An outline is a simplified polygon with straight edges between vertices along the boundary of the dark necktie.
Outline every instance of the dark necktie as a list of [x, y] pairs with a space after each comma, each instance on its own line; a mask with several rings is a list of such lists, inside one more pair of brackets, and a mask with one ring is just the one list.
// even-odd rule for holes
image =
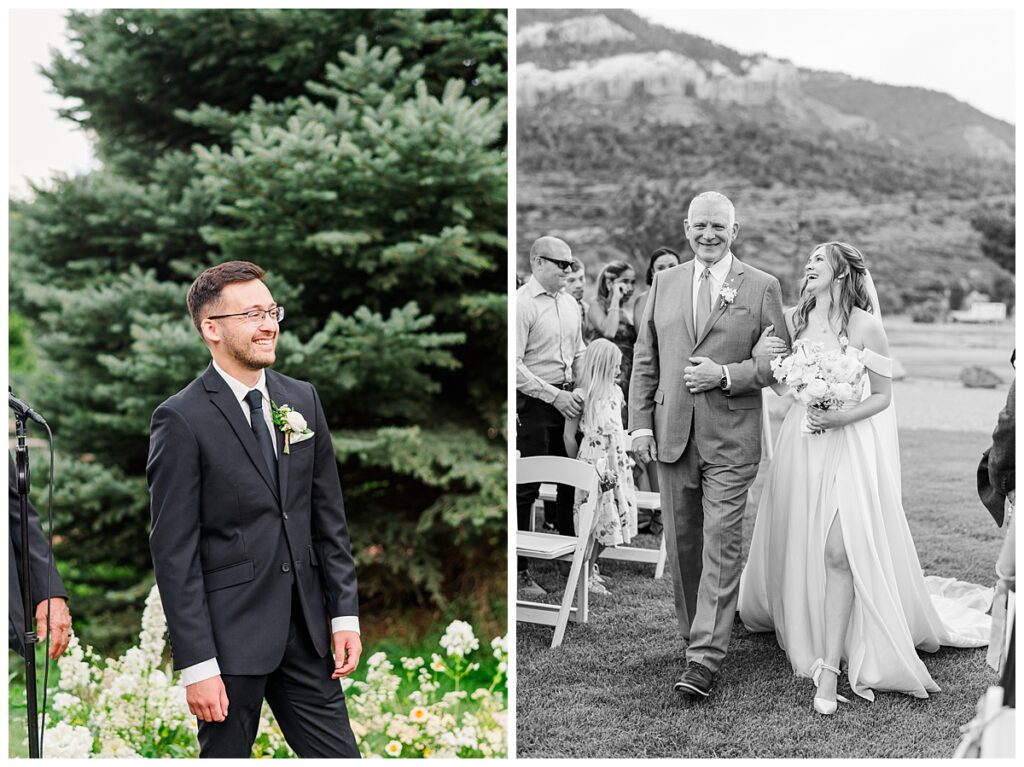
[[708, 319], [711, 313], [711, 293], [710, 286], [711, 276], [709, 268], [705, 268], [701, 276], [701, 281], [697, 295], [696, 308], [696, 331], [698, 336], [702, 334]]
[[262, 406], [262, 395], [260, 391], [255, 389], [248, 392], [244, 398], [250, 408], [250, 420], [252, 430], [275, 483], [277, 479], [277, 462], [271, 434], [265, 421]]

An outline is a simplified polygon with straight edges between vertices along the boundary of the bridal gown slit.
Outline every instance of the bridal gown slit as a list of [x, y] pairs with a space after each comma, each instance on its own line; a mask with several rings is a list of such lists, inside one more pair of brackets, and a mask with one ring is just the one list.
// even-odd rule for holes
[[[893, 405], [873, 417], [819, 434], [801, 434], [804, 407], [796, 403], [787, 413], [776, 441], [775, 454], [760, 500], [748, 559], [741, 579], [738, 610], [745, 626], [752, 631], [774, 631], [797, 676], [809, 677], [814, 660], [825, 655], [825, 543], [832, 525], [838, 518], [854, 587], [854, 599], [841, 655], [854, 693], [873, 701], [873, 690], [897, 691], [922, 698], [939, 689], [915, 650], [934, 652], [941, 646], [976, 647], [988, 644], [990, 589], [945, 578], [923, 576], [902, 503], [898, 443]], [[892, 360], [871, 351], [848, 347], [867, 367], [886, 378], [892, 375]], [[850, 408], [870, 394], [867, 374], [862, 379], [863, 396], [843, 405]]]

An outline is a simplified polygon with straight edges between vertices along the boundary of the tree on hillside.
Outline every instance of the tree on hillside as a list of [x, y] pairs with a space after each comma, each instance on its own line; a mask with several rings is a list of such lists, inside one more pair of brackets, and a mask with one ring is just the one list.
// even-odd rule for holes
[[1015, 206], [1010, 204], [1003, 208], [980, 211], [972, 217], [971, 224], [982, 236], [980, 247], [984, 255], [1003, 269], [1011, 273], [1015, 272]]
[[[505, 572], [505, 287], [506, 239], [505, 106], [503, 94], [505, 16], [494, 11], [129, 11], [81, 15], [78, 24], [107, 31], [83, 36], [79, 56], [92, 76], [138, 60], [143, 71], [90, 82], [101, 92], [79, 94], [107, 161], [101, 170], [36, 190], [35, 200], [15, 204], [11, 243], [20, 278], [11, 306], [29, 318], [40, 361], [30, 395], [51, 415], [61, 454], [54, 512], [63, 540], [57, 556], [69, 568], [82, 616], [101, 616], [87, 627], [90, 641], [117, 643], [151, 582], [147, 540], [148, 500], [144, 475], [151, 410], [205, 369], [209, 357], [187, 315], [183, 298], [194, 276], [213, 263], [240, 257], [261, 264], [277, 301], [287, 307], [275, 369], [313, 382], [320, 391], [340, 465], [364, 601], [381, 604], [411, 599], [438, 604], [476, 583], [475, 572]], [[185, 81], [165, 91], [151, 87], [160, 105], [119, 122], [107, 106], [129, 103], [144, 72], [148, 88], [161, 78], [141, 63], [173, 58], [174, 41], [191, 36], [193, 67], [181, 70]], [[202, 63], [223, 58], [223, 34], [207, 29], [208, 13], [221, 14], [239, 41], [265, 40], [254, 49], [232, 49], [241, 95], [198, 105], [190, 93], [219, 94], [222, 73]], [[307, 50], [321, 69], [266, 95], [260, 88], [268, 60], [290, 62]], [[268, 22], [278, 29], [345, 28], [346, 46], [324, 55], [314, 33], [308, 41], [264, 34]], [[371, 14], [373, 37], [391, 29], [388, 49], [355, 35]], [[112, 31], [121, 16], [138, 29], [120, 37]], [[70, 93], [85, 73], [77, 70], [62, 92]]]

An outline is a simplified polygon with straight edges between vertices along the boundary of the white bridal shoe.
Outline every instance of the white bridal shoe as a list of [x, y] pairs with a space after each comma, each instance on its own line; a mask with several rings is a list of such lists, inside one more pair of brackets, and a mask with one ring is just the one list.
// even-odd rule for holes
[[[831, 701], [821, 697], [815, 696], [813, 700], [813, 707], [815, 711], [823, 715], [831, 715], [835, 713], [838, 707], [838, 702], [849, 703], [847, 699], [842, 696], [837, 694], [836, 701]], [[822, 671], [831, 671], [836, 674], [837, 680], [841, 673], [840, 669], [825, 663], [823, 659], [819, 658], [812, 665], [811, 670], [812, 680], [817, 688]]]

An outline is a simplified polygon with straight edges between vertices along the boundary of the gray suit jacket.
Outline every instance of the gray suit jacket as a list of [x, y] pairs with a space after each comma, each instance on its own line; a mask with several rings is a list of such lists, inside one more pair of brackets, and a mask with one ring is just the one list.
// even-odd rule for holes
[[[735, 300], [729, 304], [718, 298], [706, 328], [698, 337], [694, 329], [692, 291], [695, 262], [691, 261], [656, 274], [640, 326], [635, 348], [629, 400], [630, 429], [653, 428], [660, 462], [672, 463], [680, 459], [688, 443], [691, 425], [703, 459], [715, 464], [738, 465], [760, 462], [762, 388], [773, 382], [768, 357], [752, 359], [752, 349], [764, 328], [774, 323], [775, 333], [789, 344], [787, 327], [784, 319], [779, 281], [775, 277], [735, 259], [725, 284], [737, 289]], [[682, 373], [692, 356], [704, 356], [728, 367], [731, 383], [729, 393], [716, 389], [694, 395], [686, 388]]]

